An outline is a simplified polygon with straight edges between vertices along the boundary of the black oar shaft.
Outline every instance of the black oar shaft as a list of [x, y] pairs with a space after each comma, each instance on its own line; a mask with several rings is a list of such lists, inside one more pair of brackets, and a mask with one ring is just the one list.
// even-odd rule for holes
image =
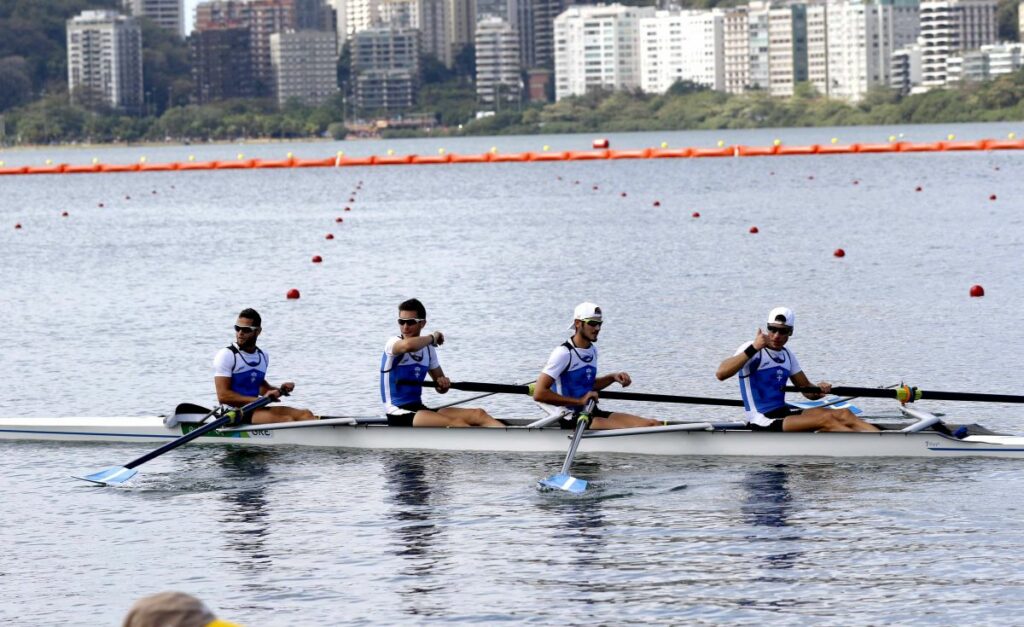
[[[911, 392], [909, 400], [923, 399], [953, 401], [997, 402], [1006, 403], [1024, 403], [1024, 396], [1003, 394], [975, 393], [921, 390], [916, 388], [909, 388]], [[900, 399], [900, 388], [890, 389], [863, 387], [833, 386], [830, 393], [842, 396], [851, 396]], [[818, 387], [805, 387], [787, 386], [783, 390], [787, 392], [810, 393], [822, 393]]]
[[[602, 399], [671, 403], [711, 405], [738, 407], [743, 407], [743, 401], [736, 399], [728, 399], [686, 396], [621, 392], [617, 391], [600, 391], [599, 394]], [[532, 395], [532, 390], [530, 386], [520, 385], [496, 384], [479, 382], [452, 382], [450, 388], [467, 391], [521, 394]], [[429, 387], [437, 387], [436, 382], [430, 381], [399, 380], [398, 385], [407, 385]]]

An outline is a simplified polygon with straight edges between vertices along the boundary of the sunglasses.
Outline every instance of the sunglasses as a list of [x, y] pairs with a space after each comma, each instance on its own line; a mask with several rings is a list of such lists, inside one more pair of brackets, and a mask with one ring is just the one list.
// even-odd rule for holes
[[603, 322], [602, 320], [590, 319], [582, 320], [586, 325], [591, 327], [598, 328], [602, 326]]
[[254, 333], [260, 329], [260, 327], [254, 326], [246, 326], [234, 325], [234, 331], [249, 334]]
[[767, 325], [767, 331], [769, 334], [773, 333], [785, 336], [789, 336], [793, 333], [793, 328], [785, 327]]
[[399, 318], [397, 323], [401, 326], [409, 325], [413, 325], [417, 324], [426, 320], [425, 318]]

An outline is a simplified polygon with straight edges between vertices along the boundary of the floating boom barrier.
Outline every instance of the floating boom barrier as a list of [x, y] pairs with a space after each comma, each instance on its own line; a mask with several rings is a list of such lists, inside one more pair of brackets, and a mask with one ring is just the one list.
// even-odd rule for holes
[[779, 143], [769, 146], [734, 145], [713, 147], [654, 148], [621, 150], [603, 149], [572, 151], [556, 151], [501, 153], [494, 151], [481, 154], [466, 154], [446, 153], [442, 150], [436, 155], [397, 155], [348, 157], [339, 152], [338, 156], [321, 159], [302, 159], [291, 157], [282, 160], [250, 159], [148, 163], [144, 159], [134, 164], [110, 164], [94, 163], [87, 165], [55, 164], [0, 167], [0, 175], [69, 174], [128, 172], [340, 167], [474, 163], [533, 162], [646, 159], [753, 157], [816, 155], [1011, 150], [1024, 150], [1024, 139], [982, 139], [962, 141], [861, 143], [845, 144], [817, 144], [801, 146], [790, 146]]

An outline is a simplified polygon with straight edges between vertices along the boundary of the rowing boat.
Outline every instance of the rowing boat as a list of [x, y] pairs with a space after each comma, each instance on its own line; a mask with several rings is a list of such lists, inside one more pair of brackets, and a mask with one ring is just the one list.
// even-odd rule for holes
[[[856, 457], [991, 457], [1024, 459], [1024, 437], [994, 433], [978, 425], [966, 425], [967, 436], [960, 439], [927, 428], [926, 422], [938, 420], [930, 413], [909, 409], [913, 423], [880, 425], [885, 429], [877, 433], [774, 433], [749, 431], [740, 423], [694, 422], [647, 428], [585, 432], [579, 452], [681, 456]], [[570, 432], [556, 427], [510, 426], [504, 429], [466, 428], [462, 429], [393, 427], [374, 421], [341, 418], [221, 429], [195, 439], [195, 443], [270, 447], [295, 446], [360, 449], [391, 449], [460, 451], [565, 452]], [[0, 440], [27, 440], [73, 442], [121, 442], [160, 443], [175, 439], [199, 427], [201, 415], [175, 423], [161, 416], [127, 417], [0, 418]]]

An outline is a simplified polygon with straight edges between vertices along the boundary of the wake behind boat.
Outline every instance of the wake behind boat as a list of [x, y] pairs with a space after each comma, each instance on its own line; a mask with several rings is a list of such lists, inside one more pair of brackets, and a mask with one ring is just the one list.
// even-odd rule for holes
[[[1024, 437], [995, 433], [979, 425], [945, 425], [954, 430], [963, 427], [966, 435], [961, 439], [936, 431], [931, 427], [939, 418], [918, 409], [903, 408], [904, 413], [915, 422], [895, 423], [874, 422], [884, 430], [876, 433], [770, 432], [750, 431], [742, 423], [684, 422], [655, 427], [585, 432], [580, 447], [581, 454], [606, 453], [679, 456], [846, 457], [979, 457], [1024, 458]], [[459, 429], [386, 426], [381, 419], [339, 418], [215, 429], [195, 439], [194, 443], [268, 447], [293, 446], [363, 449], [402, 450], [538, 452], [565, 452], [571, 432], [557, 427], [529, 427], [530, 421], [517, 420], [504, 429]], [[105, 417], [0, 418], [0, 440], [79, 442], [118, 442], [167, 443], [201, 427], [202, 414], [176, 414], [173, 420], [161, 416]]]

